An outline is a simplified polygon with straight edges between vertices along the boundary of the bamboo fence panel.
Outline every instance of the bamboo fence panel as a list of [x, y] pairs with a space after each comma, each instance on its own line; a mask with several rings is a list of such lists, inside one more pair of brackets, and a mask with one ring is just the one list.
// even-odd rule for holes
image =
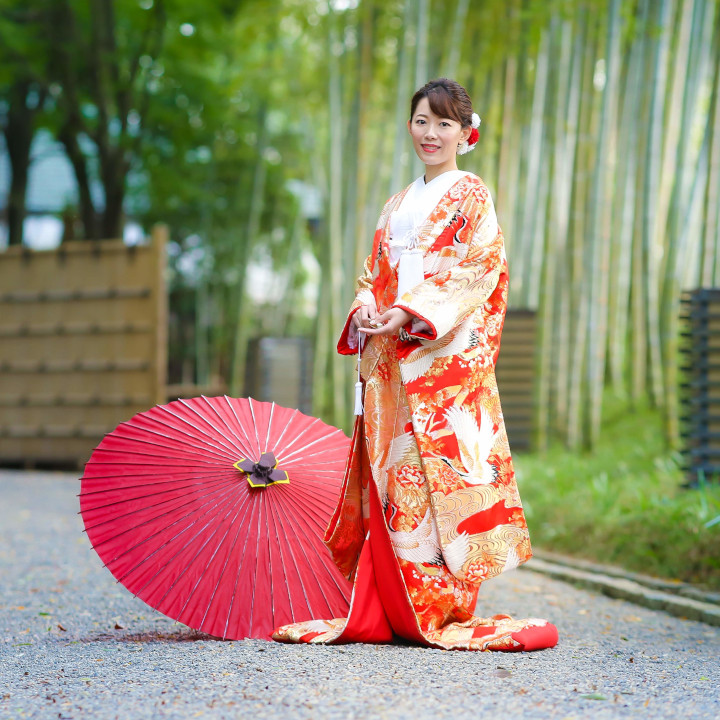
[[0, 255], [0, 463], [47, 464], [81, 463], [105, 434], [137, 412], [166, 400], [167, 302], [164, 276], [167, 229], [157, 226], [148, 245], [128, 247], [120, 240], [64, 243], [58, 251], [34, 251], [13, 247]]
[[496, 366], [496, 376], [508, 438], [511, 449], [531, 449], [536, 445], [537, 419], [538, 407], [537, 403], [536, 340], [538, 330], [536, 312], [532, 310], [514, 308], [507, 311], [503, 328], [501, 346]]

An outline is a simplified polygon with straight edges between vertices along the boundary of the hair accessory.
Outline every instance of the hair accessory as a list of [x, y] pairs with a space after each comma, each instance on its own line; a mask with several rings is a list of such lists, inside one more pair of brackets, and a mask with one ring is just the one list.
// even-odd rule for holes
[[479, 135], [478, 128], [481, 122], [480, 118], [476, 113], [472, 113], [471, 120], [471, 132], [467, 140], [462, 143], [458, 146], [457, 154], [462, 155], [467, 153], [473, 149], [478, 141]]

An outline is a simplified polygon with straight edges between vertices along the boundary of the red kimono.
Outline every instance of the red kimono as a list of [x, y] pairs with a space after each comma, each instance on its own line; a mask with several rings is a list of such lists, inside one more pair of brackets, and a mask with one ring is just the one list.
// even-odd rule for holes
[[396, 336], [372, 336], [362, 351], [361, 372], [364, 383], [364, 413], [356, 422], [341, 498], [324, 537], [338, 567], [355, 583], [348, 618], [301, 622], [275, 629], [273, 639], [289, 642], [389, 642], [394, 634], [421, 644], [448, 649], [493, 650], [533, 650], [556, 645], [557, 628], [541, 618], [517, 620], [505, 615], [483, 618], [473, 616], [480, 583], [531, 558], [527, 528], [516, 484], [494, 371], [506, 309], [508, 278], [503, 239], [488, 190], [480, 178], [468, 173], [449, 189], [420, 228], [419, 246], [423, 253], [424, 281], [397, 299], [397, 269], [389, 262], [390, 213], [400, 205], [407, 188], [386, 203], [337, 350], [344, 355], [357, 353], [357, 336], [350, 322], [355, 311], [374, 299], [380, 314], [393, 305], [407, 310], [415, 318]]

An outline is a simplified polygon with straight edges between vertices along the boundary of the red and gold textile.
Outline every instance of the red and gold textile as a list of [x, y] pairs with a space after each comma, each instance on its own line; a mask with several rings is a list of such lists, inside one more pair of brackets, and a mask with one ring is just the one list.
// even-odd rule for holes
[[494, 371], [506, 309], [508, 275], [502, 235], [487, 188], [479, 178], [470, 173], [451, 186], [419, 230], [419, 246], [424, 254], [424, 281], [397, 299], [397, 271], [388, 260], [390, 213], [398, 207], [407, 189], [391, 198], [383, 210], [349, 316], [337, 347], [342, 355], [357, 352], [356, 338], [351, 334], [351, 316], [362, 305], [374, 300], [380, 313], [392, 306], [403, 308], [423, 323], [411, 322], [395, 336], [373, 336], [362, 351], [361, 372], [364, 383], [364, 416], [357, 419], [340, 501], [324, 538], [340, 570], [355, 583], [348, 619], [318, 620], [276, 628], [274, 639], [291, 642], [386, 642], [395, 634], [420, 643], [448, 649], [516, 650], [552, 647], [557, 641], [557, 629], [543, 619], [514, 620], [506, 615], [480, 619], [473, 615], [480, 583], [531, 558], [527, 528], [515, 480]]

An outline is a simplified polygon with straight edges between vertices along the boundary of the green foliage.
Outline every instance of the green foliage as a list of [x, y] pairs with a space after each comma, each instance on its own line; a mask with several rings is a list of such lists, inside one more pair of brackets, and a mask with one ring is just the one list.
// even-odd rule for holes
[[720, 483], [717, 478], [694, 489], [686, 489], [678, 455], [665, 449], [662, 430], [662, 417], [658, 410], [642, 407], [633, 411], [608, 393], [605, 399], [608, 409], [598, 446], [593, 453], [574, 454], [557, 445], [541, 455], [515, 453], [514, 457], [517, 474], [533, 542], [539, 547], [620, 566], [630, 570], [691, 582], [700, 582], [720, 589], [720, 524], [716, 519], [720, 512]]

